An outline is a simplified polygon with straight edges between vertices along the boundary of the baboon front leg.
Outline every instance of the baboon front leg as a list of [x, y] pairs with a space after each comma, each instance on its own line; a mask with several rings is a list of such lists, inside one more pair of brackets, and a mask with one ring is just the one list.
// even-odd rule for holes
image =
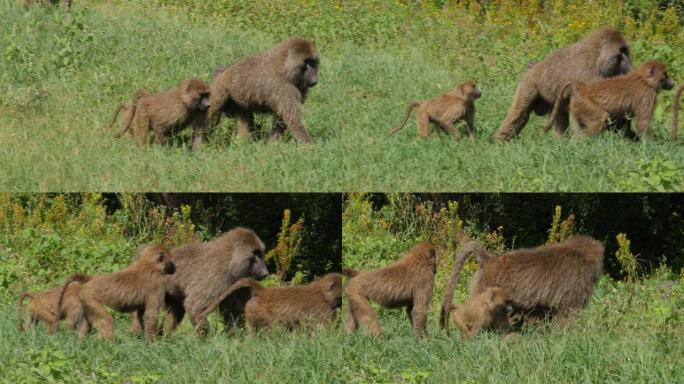
[[143, 316], [144, 312], [140, 310], [136, 310], [132, 315], [131, 317], [131, 321], [130, 330], [132, 334], [136, 334], [141, 331], [142, 331], [143, 327], [142, 325], [143, 323]]
[[183, 320], [185, 313], [185, 308], [182, 300], [175, 299], [169, 295], [166, 299], [166, 305], [168, 309], [167, 314], [164, 320], [164, 335], [168, 334], [174, 331], [177, 327], [179, 323]]
[[637, 135], [642, 139], [647, 139], [652, 138], [652, 133], [650, 127], [653, 116], [653, 108], [644, 108], [644, 111], [639, 111], [635, 119], [635, 123]]
[[143, 324], [145, 336], [147, 340], [152, 340], [156, 339], [158, 326], [159, 314], [164, 302], [164, 293], [162, 289], [161, 295], [152, 295], [146, 300], [143, 318]]
[[272, 128], [269, 139], [270, 142], [274, 142], [280, 140], [282, 136], [284, 133], [286, 126], [283, 120], [278, 117], [276, 117], [273, 121]]
[[308, 132], [303, 125], [301, 121], [301, 116], [302, 104], [297, 104], [299, 105], [282, 106], [280, 111], [277, 114], [291, 132], [294, 137], [299, 141], [305, 143], [311, 143], [311, 138]]
[[459, 139], [460, 137], [460, 133], [457, 128], [456, 128], [450, 123], [445, 121], [439, 120], [434, 121], [439, 125], [441, 129], [442, 129], [450, 135], [455, 139]]
[[200, 151], [204, 141], [204, 128], [198, 123], [194, 123], [192, 127], [192, 152], [198, 152]]
[[427, 315], [432, 296], [432, 286], [428, 289], [424, 288], [414, 293], [413, 304], [410, 315], [415, 335], [419, 337], [424, 336], [426, 332]]

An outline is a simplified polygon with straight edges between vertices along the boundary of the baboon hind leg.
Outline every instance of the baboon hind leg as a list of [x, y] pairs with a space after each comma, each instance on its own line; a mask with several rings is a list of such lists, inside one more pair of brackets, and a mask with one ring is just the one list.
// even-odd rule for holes
[[495, 139], [500, 140], [510, 140], [520, 132], [529, 119], [530, 114], [534, 108], [535, 102], [539, 96], [536, 88], [531, 85], [521, 82], [514, 97], [513, 103], [507, 115], [495, 135]]
[[375, 311], [370, 304], [367, 298], [361, 295], [353, 295], [348, 298], [354, 317], [361, 327], [371, 335], [376, 337], [381, 335], [381, 330], [377, 313]]

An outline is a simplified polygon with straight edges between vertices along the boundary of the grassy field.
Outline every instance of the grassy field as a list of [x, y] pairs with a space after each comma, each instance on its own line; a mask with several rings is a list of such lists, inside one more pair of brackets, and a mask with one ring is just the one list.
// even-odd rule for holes
[[425, 382], [502, 383], [519, 382], [542, 383], [591, 382], [657, 383], [678, 382], [684, 369], [683, 282], [667, 280], [661, 276], [630, 288], [603, 280], [589, 307], [567, 328], [559, 328], [549, 325], [523, 330], [519, 339], [495, 334], [482, 334], [471, 342], [462, 342], [454, 331], [450, 336], [436, 329], [437, 301], [429, 318], [429, 337], [423, 340], [413, 339], [404, 311], [381, 311], [381, 323], [386, 336], [375, 340], [358, 333], [347, 338], [340, 327], [329, 331], [255, 334], [242, 333], [230, 338], [221, 333], [200, 340], [186, 327], [172, 336], [152, 344], [128, 334], [124, 318], [118, 321], [118, 342], [104, 343], [92, 337], [80, 343], [73, 334], [62, 332], [50, 338], [41, 330], [27, 334], [17, 333], [12, 306], [3, 305], [0, 323], [0, 375], [6, 382], [23, 383], [57, 382], [112, 383], [175, 383], [196, 382], [200, 377], [203, 382], [370, 383], [421, 383]]
[[[0, 163], [0, 189], [14, 191], [98, 190], [231, 191], [629, 191], [684, 189], [684, 154], [680, 142], [668, 141], [672, 92], [663, 92], [654, 122], [655, 142], [632, 144], [611, 133], [586, 142], [541, 135], [542, 118], [534, 117], [519, 139], [507, 144], [493, 143], [491, 137], [507, 111], [521, 73], [527, 62], [580, 38], [593, 28], [608, 24], [621, 28], [632, 42], [635, 63], [654, 58], [671, 64], [670, 72], [677, 80], [684, 66], [680, 52], [684, 41], [677, 14], [671, 10], [635, 19], [603, 1], [555, 3], [536, 11], [504, 6], [481, 17], [478, 9], [452, 6], [443, 11], [427, 2], [298, 2], [161, 1], [145, 3], [122, 1], [79, 1], [70, 13], [39, 6], [26, 11], [13, 0], [0, 0], [0, 41], [4, 47], [0, 62]], [[176, 146], [139, 148], [129, 139], [114, 139], [106, 127], [117, 102], [128, 100], [135, 89], [163, 90], [193, 75], [209, 80], [214, 68], [266, 48], [292, 34], [314, 38], [322, 58], [320, 80], [307, 101], [303, 121], [315, 140], [312, 146], [302, 146], [290, 140], [276, 144], [235, 142], [232, 138], [233, 122], [225, 118], [202, 153], [193, 155], [181, 140]], [[477, 103], [478, 140], [454, 142], [437, 134], [424, 141], [416, 140], [413, 120], [403, 132], [391, 137], [386, 132], [399, 122], [407, 100], [433, 96], [468, 78], [477, 81], [485, 94]], [[271, 118], [263, 115], [256, 120], [265, 131], [270, 126]]]

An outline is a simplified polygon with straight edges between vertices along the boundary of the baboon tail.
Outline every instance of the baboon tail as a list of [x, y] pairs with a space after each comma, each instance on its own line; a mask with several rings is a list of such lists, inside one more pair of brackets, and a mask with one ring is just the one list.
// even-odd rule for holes
[[27, 291], [23, 291], [20, 295], [17, 301], [16, 308], [18, 323], [18, 329], [20, 332], [23, 331], [23, 308], [24, 304], [23, 303], [26, 298], [34, 299], [33, 293]]
[[672, 129], [671, 136], [672, 140], [677, 140], [678, 131], [678, 121], [679, 107], [680, 99], [681, 95], [684, 90], [684, 84], [678, 88], [674, 97], [673, 112]]
[[408, 104], [408, 105], [406, 109], [405, 115], [400, 125], [394, 129], [390, 130], [390, 134], [393, 134], [397, 132], [403, 128], [406, 124], [410, 116], [412, 109], [420, 105], [420, 101], [413, 101]]
[[343, 265], [342, 270], [342, 274], [350, 278], [357, 276], [360, 272], [360, 271], [352, 269], [348, 267], [344, 267]]
[[[108, 129], [111, 130], [116, 122], [117, 119], [119, 114], [122, 109], [126, 108], [125, 104], [121, 103], [117, 107], [114, 112], [112, 119], [109, 125]], [[120, 137], [126, 129], [116, 133], [114, 136], [116, 137]]]
[[443, 300], [440, 315], [439, 324], [442, 329], [447, 329], [449, 312], [453, 307], [453, 298], [455, 289], [457, 285], [459, 276], [467, 258], [471, 253], [474, 255], [479, 265], [480, 265], [490, 257], [482, 245], [478, 242], [474, 241], [470, 241], [464, 245], [461, 251], [457, 256], [455, 262], [450, 278], [448, 287]]
[[85, 283], [91, 279], [92, 277], [88, 275], [82, 274], [73, 274], [66, 280], [61, 289], [60, 292], [56, 314], [56, 319], [54, 319], [56, 324], [59, 322], [61, 313], [62, 313], [62, 309], [64, 298], [65, 293], [68, 287], [72, 282], [76, 282]]
[[563, 87], [558, 94], [554, 103], [553, 108], [548, 121], [543, 130], [544, 134], [548, 132], [553, 124], [559, 111], [561, 102], [566, 99], [565, 94], [566, 91], [571, 84], [572, 83], [567, 83]]
[[222, 302], [231, 295], [242, 289], [250, 289], [250, 297], [255, 296], [257, 292], [263, 288], [259, 283], [259, 282], [252, 278], [241, 278], [225, 290], [217, 299], [212, 302], [199, 313], [193, 316], [192, 320], [195, 325], [202, 323], [208, 315], [216, 309], [219, 305]]

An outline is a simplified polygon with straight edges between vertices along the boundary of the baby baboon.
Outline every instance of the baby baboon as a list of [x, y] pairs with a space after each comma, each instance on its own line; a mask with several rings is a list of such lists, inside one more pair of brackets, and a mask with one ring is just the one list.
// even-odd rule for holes
[[[177, 267], [177, 272], [169, 277], [170, 290], [165, 303], [171, 309], [165, 321], [165, 334], [173, 330], [188, 311], [191, 321], [240, 278], [251, 277], [260, 280], [269, 274], [263, 259], [265, 247], [262, 241], [252, 230], [238, 227], [227, 232], [209, 242], [188, 244], [171, 249], [173, 260]], [[231, 301], [234, 298], [228, 298], [218, 306], [224, 321], [226, 331], [230, 332], [235, 323], [241, 316], [242, 310], [239, 305]], [[206, 320], [199, 324], [193, 324], [202, 334], [206, 329]]]
[[[557, 50], [539, 62], [528, 64], [528, 68], [523, 74], [511, 107], [495, 136], [499, 140], [510, 140], [519, 133], [528, 121], [530, 113], [534, 110], [536, 114], [544, 115], [550, 112], [560, 90], [565, 84], [575, 82], [592, 82], [605, 78], [627, 73], [631, 68], [629, 47], [623, 36], [618, 31], [608, 28], [604, 28], [595, 31], [585, 38], [567, 47]], [[568, 126], [568, 115], [564, 104], [561, 111], [556, 117], [554, 123], [557, 134], [563, 134]]]
[[449, 304], [446, 309], [447, 313], [450, 313], [452, 321], [460, 330], [463, 338], [470, 339], [482, 330], [509, 330], [515, 319], [512, 317], [513, 309], [509, 302], [509, 298], [506, 291], [498, 287], [489, 287], [483, 292], [472, 297], [464, 303], [459, 305]]
[[468, 255], [472, 253], [478, 263], [478, 268], [470, 283], [470, 298], [483, 292], [489, 287], [500, 287], [507, 292], [513, 305], [525, 312], [530, 313], [545, 309], [552, 314], [556, 313], [565, 317], [583, 308], [587, 302], [602, 272], [604, 249], [600, 242], [588, 236], [573, 236], [559, 243], [530, 248], [513, 250], [496, 257], [489, 255], [482, 245], [475, 241], [467, 242], [457, 257], [443, 302], [440, 317], [440, 327], [446, 328], [450, 308], [459, 276]]
[[[170, 253], [162, 246], [150, 246], [145, 248], [138, 261], [126, 268], [117, 272], [99, 275], [91, 277], [79, 274], [72, 275], [63, 286], [59, 301], [61, 306], [65, 292], [72, 281], [81, 281], [83, 285], [79, 293], [79, 297], [82, 303], [85, 317], [89, 324], [93, 325], [105, 340], [114, 340], [114, 326], [113, 319], [107, 310], [105, 306], [121, 312], [127, 312], [140, 311], [144, 314], [141, 320], [147, 338], [151, 340], [157, 336], [157, 322], [160, 311], [163, 307], [167, 284], [165, 276], [175, 273], [175, 266], [171, 259]], [[82, 338], [86, 334], [79, 334]]]
[[330, 324], [335, 310], [342, 306], [342, 275], [338, 273], [330, 273], [306, 285], [271, 288], [264, 288], [255, 280], [251, 278], [240, 279], [204, 310], [195, 317], [194, 324], [203, 323], [205, 318], [222, 302], [227, 298], [240, 290], [248, 290], [250, 299], [244, 305], [244, 315], [248, 325], [254, 329], [261, 329], [279, 325], [294, 328], [308, 322], [325, 325]]
[[318, 81], [317, 73], [319, 62], [319, 56], [312, 41], [300, 38], [290, 38], [263, 52], [247, 57], [224, 69], [220, 68], [216, 71], [211, 91], [211, 106], [208, 113], [209, 122], [213, 125], [217, 124], [221, 112], [237, 117], [237, 131], [240, 136], [249, 139], [254, 129], [253, 113], [272, 113], [276, 115], [270, 136], [271, 141], [279, 140], [286, 126], [299, 141], [310, 142], [311, 138], [301, 121], [301, 116], [308, 89], [316, 85]]
[[136, 106], [139, 99], [152, 95], [150, 92], [144, 89], [140, 89], [134, 93], [132, 102], [128, 104], [124, 103], [120, 103], [117, 107], [115, 111], [111, 122], [108, 128], [111, 130], [117, 119], [119, 113], [122, 109], [124, 112], [124, 122], [121, 130], [120, 130], [113, 136], [118, 138], [118, 137], [122, 136], [125, 132], [130, 130], [131, 124], [135, 115]]
[[[667, 68], [663, 63], [652, 61], [644, 62], [638, 69], [631, 71], [627, 74], [602, 80], [588, 84], [575, 84], [571, 91], [569, 112], [572, 120], [572, 128], [574, 133], [579, 136], [592, 136], [602, 131], [608, 121], [627, 117], [636, 120], [636, 132], [639, 137], [645, 138], [651, 136], [650, 126], [658, 95], [661, 89], [668, 90], [674, 88], [674, 81], [668, 77]], [[559, 105], [565, 96], [566, 85], [561, 91], [556, 100], [550, 120], [545, 129], [549, 129], [559, 110]]]
[[474, 124], [475, 107], [474, 102], [481, 96], [481, 92], [474, 81], [466, 81], [450, 91], [430, 99], [413, 101], [408, 104], [404, 118], [401, 124], [389, 132], [394, 134], [403, 128], [407, 122], [411, 112], [414, 107], [418, 107], [416, 114], [416, 120], [419, 138], [427, 138], [429, 134], [429, 122], [436, 124], [441, 129], [455, 138], [459, 138], [460, 134], [458, 130], [454, 125], [457, 121], [464, 121], [466, 125], [466, 129], [470, 137], [474, 138], [475, 133]]
[[[79, 333], [87, 333], [89, 330], [89, 325], [85, 320], [83, 316], [83, 309], [78, 296], [81, 287], [81, 283], [75, 283], [70, 285], [64, 294], [64, 298], [60, 309], [59, 306], [60, 294], [62, 286], [55, 287], [46, 291], [34, 293], [32, 292], [22, 292], [17, 302], [17, 315], [20, 331], [28, 331], [40, 321], [44, 322], [46, 326], [48, 334], [54, 334], [57, 330], [59, 325], [59, 321], [66, 320], [67, 329], [74, 330], [79, 329]], [[26, 298], [30, 299], [28, 306], [29, 317], [24, 319], [23, 313], [23, 303]]]
[[437, 263], [435, 248], [430, 242], [417, 243], [403, 258], [386, 267], [374, 270], [358, 272], [347, 268], [345, 274], [354, 274], [349, 280], [345, 290], [348, 301], [348, 315], [345, 327], [347, 333], [351, 334], [357, 329], [359, 324], [373, 336], [379, 336], [381, 332], [377, 314], [368, 301], [371, 300], [387, 308], [393, 308], [406, 307], [409, 319], [417, 336], [423, 336], [425, 332], [427, 314], [431, 300]]
[[192, 147], [195, 152], [201, 148], [204, 132], [204, 115], [210, 104], [210, 87], [205, 81], [198, 79], [191, 79], [185, 81], [178, 86], [166, 91], [141, 97], [136, 102], [131, 126], [134, 137], [142, 144], [147, 144], [149, 140], [149, 133], [153, 132], [156, 143], [164, 144], [170, 135], [191, 125], [193, 130], [193, 142]]
[[681, 95], [684, 90], [684, 84], [677, 89], [674, 99], [673, 110], [672, 130], [671, 135], [672, 140], [677, 140], [678, 122], [678, 115], [680, 106], [679, 106]]

